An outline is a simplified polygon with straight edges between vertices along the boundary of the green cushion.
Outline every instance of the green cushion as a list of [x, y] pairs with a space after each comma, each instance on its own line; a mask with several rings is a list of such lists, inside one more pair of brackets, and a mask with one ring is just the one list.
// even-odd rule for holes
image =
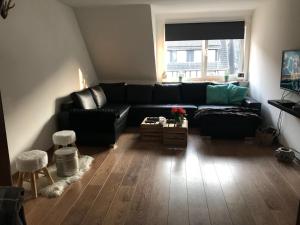
[[223, 105], [227, 105], [229, 103], [228, 98], [228, 85], [208, 85], [207, 88], [207, 99], [206, 103], [209, 104]]
[[229, 84], [228, 87], [228, 103], [232, 105], [241, 105], [248, 92], [248, 88], [246, 87], [237, 86], [232, 84]]

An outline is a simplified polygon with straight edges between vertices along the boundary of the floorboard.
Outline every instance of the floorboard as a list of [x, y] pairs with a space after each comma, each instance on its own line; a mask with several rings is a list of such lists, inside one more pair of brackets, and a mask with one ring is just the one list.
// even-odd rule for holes
[[206, 225], [211, 225], [209, 216], [209, 212], [207, 204], [206, 193], [205, 195], [204, 185], [201, 173], [200, 166], [198, 158], [197, 145], [195, 139], [197, 139], [197, 134], [195, 135], [190, 135], [188, 142], [188, 150], [190, 150], [186, 152], [186, 167], [187, 189], [188, 201], [189, 215], [189, 219], [190, 225], [199, 225], [197, 224]]
[[131, 147], [130, 143], [133, 143], [128, 139], [126, 145], [121, 142], [123, 146], [123, 151], [115, 150], [111, 150], [111, 153], [109, 155], [96, 172], [94, 177], [91, 181], [86, 189], [72, 208], [65, 218], [62, 223], [64, 225], [78, 225], [81, 223], [92, 204], [102, 190], [107, 180], [111, 174], [115, 167], [121, 167], [121, 171], [126, 169], [126, 158], [127, 160], [126, 154], [129, 147]]
[[153, 187], [154, 181], [154, 174], [157, 163], [159, 158], [158, 154], [151, 149], [150, 148], [149, 154], [149, 158], [143, 168], [139, 177], [138, 182], [134, 196], [133, 196], [125, 225], [133, 225], [131, 224], [140, 225], [144, 225], [145, 223], [145, 218], [147, 217], [147, 213], [150, 205], [151, 192]]
[[186, 152], [178, 150], [177, 151], [172, 158], [171, 171], [170, 191], [169, 206], [168, 220], [168, 224], [173, 225], [189, 225], [189, 214], [188, 207], [187, 192], [186, 175], [186, 171], [185, 156]]
[[199, 147], [200, 151], [199, 157], [201, 172], [202, 174], [207, 201], [210, 216], [211, 224], [214, 225], [231, 225], [233, 224], [231, 219], [222, 188], [214, 166], [214, 157], [211, 151], [212, 145], [212, 141], [210, 140], [201, 142]]
[[264, 147], [241, 140], [218, 140], [201, 137], [196, 131], [192, 130], [189, 135], [187, 148], [183, 150], [170, 149], [157, 142], [144, 142], [139, 139], [138, 130], [130, 130], [121, 135], [115, 149], [79, 146], [81, 154], [92, 155], [95, 159], [90, 170], [85, 174], [81, 180], [70, 185], [60, 197], [50, 199], [42, 197], [35, 199], [27, 198], [24, 205], [28, 225], [178, 225], [295, 225], [300, 194], [300, 165], [295, 163], [291, 165], [286, 165], [279, 162], [274, 158], [271, 147]]
[[161, 147], [157, 148], [152, 149], [159, 153], [159, 158], [155, 169], [153, 181], [153, 188], [152, 188], [150, 201], [147, 215], [145, 225], [167, 225], [168, 223], [169, 200], [170, 194], [169, 195], [170, 187], [170, 182], [171, 168], [172, 160], [171, 156], [173, 153], [165, 149], [161, 149]]
[[230, 216], [234, 225], [238, 225], [241, 224], [246, 225], [250, 225], [255, 224], [254, 219], [250, 212], [245, 200], [241, 192], [238, 187], [239, 184], [236, 181], [232, 172], [228, 166], [227, 163], [231, 161], [233, 157], [230, 154], [228, 147], [219, 148], [219, 145], [213, 145], [211, 149], [211, 154], [215, 156], [214, 159], [214, 166], [216, 170], [218, 178], [220, 182], [224, 195], [227, 206], [228, 207]]

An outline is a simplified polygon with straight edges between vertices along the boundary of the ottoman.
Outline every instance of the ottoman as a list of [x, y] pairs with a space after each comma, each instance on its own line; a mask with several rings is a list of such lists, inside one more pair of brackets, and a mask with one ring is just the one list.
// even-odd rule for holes
[[198, 125], [200, 129], [202, 135], [220, 138], [237, 138], [254, 137], [256, 130], [261, 123], [261, 118], [256, 110], [241, 107], [219, 106], [216, 107], [202, 106], [196, 113], [194, 118]]
[[57, 172], [57, 176], [62, 177], [67, 177], [75, 175], [78, 171], [79, 170], [78, 153], [78, 149], [75, 147], [64, 147], [66, 148], [62, 148], [55, 151], [54, 154], [56, 164]]

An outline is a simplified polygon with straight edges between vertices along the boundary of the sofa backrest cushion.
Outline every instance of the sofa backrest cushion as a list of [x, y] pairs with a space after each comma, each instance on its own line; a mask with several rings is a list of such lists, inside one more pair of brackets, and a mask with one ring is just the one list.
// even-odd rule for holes
[[84, 90], [76, 92], [73, 92], [71, 95], [71, 97], [74, 102], [76, 107], [82, 109], [96, 109], [97, 107], [97, 106], [92, 95], [91, 91], [88, 89], [84, 89]]
[[125, 102], [126, 94], [125, 83], [100, 83], [99, 85], [101, 86], [106, 96], [108, 104], [109, 103], [123, 103]]
[[206, 103], [206, 93], [207, 85], [211, 85], [213, 83], [208, 82], [205, 82], [201, 83], [182, 83], [181, 87], [181, 91], [182, 103], [187, 104], [192, 104], [201, 105]]
[[100, 108], [105, 105], [107, 100], [105, 94], [103, 90], [100, 86], [93, 86], [95, 87], [91, 87], [90, 90], [94, 98], [94, 100], [98, 108]]
[[181, 103], [180, 85], [176, 84], [155, 84], [153, 91], [153, 103], [160, 104], [174, 104]]
[[127, 91], [127, 103], [132, 104], [151, 104], [152, 102], [152, 96], [154, 85], [140, 85], [128, 84], [126, 89]]

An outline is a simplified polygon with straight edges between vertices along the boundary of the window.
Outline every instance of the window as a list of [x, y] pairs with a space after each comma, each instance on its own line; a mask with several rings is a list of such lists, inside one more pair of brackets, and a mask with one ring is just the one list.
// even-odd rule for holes
[[186, 51], [180, 50], [181, 51], [177, 51], [177, 58], [178, 58], [177, 62], [180, 63], [185, 63], [186, 61]]
[[194, 60], [194, 50], [187, 50], [187, 62], [193, 62]]
[[216, 49], [208, 49], [207, 57], [208, 59], [208, 63], [216, 63], [218, 59], [217, 59], [216, 55], [217, 51]]
[[194, 53], [194, 61], [201, 63], [202, 61], [202, 50], [195, 50]]
[[[206, 80], [222, 80], [225, 75], [229, 75], [234, 76], [243, 71], [244, 39], [244, 22], [227, 22], [223, 23], [188, 24], [173, 24], [168, 28], [171, 25], [166, 25], [166, 36], [165, 47], [167, 54], [172, 51], [173, 57], [167, 56], [165, 62], [166, 73], [164, 79], [167, 81], [178, 81], [181, 76], [183, 80], [189, 81]], [[201, 37], [208, 39], [194, 40]]]
[[176, 63], [177, 61], [177, 56], [176, 51], [168, 51], [168, 60], [169, 62]]
[[171, 81], [178, 81], [180, 76], [185, 78], [194, 79], [201, 76], [202, 48], [202, 41], [171, 41], [166, 43], [167, 53], [172, 52], [176, 57], [176, 61], [172, 60], [172, 57], [167, 57], [166, 64], [166, 80]]

